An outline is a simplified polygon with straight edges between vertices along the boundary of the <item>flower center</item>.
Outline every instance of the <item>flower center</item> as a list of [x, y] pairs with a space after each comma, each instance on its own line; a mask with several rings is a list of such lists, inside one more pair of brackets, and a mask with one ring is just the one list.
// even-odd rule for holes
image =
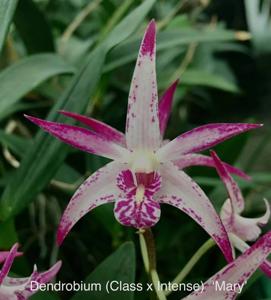
[[135, 173], [147, 173], [147, 174], [157, 170], [159, 165], [159, 162], [154, 152], [147, 150], [136, 150], [136, 151], [132, 153], [129, 162], [128, 161], [131, 170]]
[[137, 203], [139, 203], [143, 201], [144, 199], [145, 188], [143, 184], [141, 184], [137, 187], [135, 197]]

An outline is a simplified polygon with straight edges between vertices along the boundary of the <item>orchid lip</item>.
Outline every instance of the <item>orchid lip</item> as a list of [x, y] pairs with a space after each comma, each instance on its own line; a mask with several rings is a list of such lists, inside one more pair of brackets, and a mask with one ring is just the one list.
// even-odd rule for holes
[[154, 226], [159, 221], [160, 215], [160, 204], [155, 200], [154, 195], [158, 192], [161, 187], [161, 178], [160, 174], [156, 172], [148, 173], [134, 173], [129, 169], [119, 172], [117, 179], [117, 184], [121, 192], [120, 198], [116, 200], [114, 212], [119, 222], [125, 226], [134, 227], [138, 229], [143, 228], [148, 228]]

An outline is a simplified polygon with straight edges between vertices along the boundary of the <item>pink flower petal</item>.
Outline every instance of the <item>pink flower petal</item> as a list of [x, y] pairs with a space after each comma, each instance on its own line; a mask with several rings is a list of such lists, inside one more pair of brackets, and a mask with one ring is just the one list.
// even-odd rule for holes
[[199, 224], [216, 242], [222, 251], [227, 260], [230, 261], [233, 259], [232, 250], [227, 233], [219, 217], [208, 198], [198, 185], [188, 176], [183, 172], [179, 170], [171, 163], [166, 163], [160, 170], [162, 178], [162, 187], [154, 197], [161, 203], [169, 204], [178, 208], [187, 214]]
[[70, 145], [83, 151], [95, 154], [106, 157], [112, 159], [121, 159], [129, 153], [126, 149], [122, 147], [117, 144], [103, 138], [92, 131], [82, 128], [75, 126], [69, 125], [48, 121], [25, 115], [25, 117], [40, 127], [44, 130], [48, 132], [62, 141]]
[[227, 284], [232, 284], [233, 286], [244, 284], [257, 269], [265, 260], [271, 251], [271, 231], [261, 238], [252, 246], [248, 249], [240, 256], [234, 261], [229, 264], [216, 274], [210, 278], [207, 282], [204, 283], [204, 292], [195, 292], [183, 299], [188, 300], [215, 300], [232, 300], [236, 298], [239, 290], [236, 288], [235, 290], [231, 291], [224, 289], [221, 291], [217, 290], [217, 285], [214, 284], [219, 282], [220, 286], [224, 281]]
[[179, 81], [180, 80], [176, 80], [164, 93], [161, 98], [158, 105], [159, 105], [159, 121], [161, 136], [164, 136], [165, 131], [167, 127], [169, 117], [171, 112], [174, 94]]
[[[32, 286], [31, 282], [35, 282], [39, 284], [45, 284], [52, 280], [60, 270], [62, 263], [63, 262], [59, 261], [48, 270], [44, 272], [40, 273], [37, 270], [37, 268], [35, 264], [34, 269], [31, 275], [27, 278], [9, 278], [4, 282], [5, 286], [1, 288], [6, 291], [0, 295], [6, 296], [5, 297], [5, 299], [14, 299], [23, 300], [27, 299], [37, 291], [32, 287], [36, 288], [36, 285]], [[17, 298], [7, 298], [12, 296]]]
[[91, 175], [78, 189], [70, 201], [61, 219], [58, 230], [57, 235], [57, 241], [60, 246], [64, 239], [71, 229], [77, 222], [81, 218], [90, 211], [96, 207], [107, 203], [114, 202], [118, 197], [120, 193], [119, 189], [116, 185], [116, 180], [117, 176], [124, 166], [116, 162], [111, 162]]
[[[173, 162], [173, 163], [181, 169], [182, 169], [193, 166], [200, 166], [215, 167], [215, 164], [213, 158], [205, 155], [199, 154], [188, 154], [184, 155], [179, 159]], [[223, 163], [223, 164], [227, 171], [232, 174], [236, 175], [246, 180], [251, 180], [251, 177], [249, 176], [241, 170], [224, 162]]]
[[[9, 256], [10, 252], [8, 251], [1, 251], [0, 254], [0, 263], [4, 262], [7, 257]], [[24, 254], [21, 252], [17, 252], [16, 255], [16, 257], [22, 256]]]
[[17, 242], [16, 244], [14, 244], [9, 253], [9, 254], [6, 259], [2, 267], [0, 274], [0, 284], [2, 283], [4, 279], [8, 274], [15, 258], [17, 256], [17, 252], [19, 245]]
[[[245, 242], [237, 236], [233, 234], [230, 234], [230, 238], [233, 245], [236, 249], [237, 249], [242, 253], [246, 251], [246, 250], [250, 248], [250, 246]], [[271, 262], [266, 259], [260, 266], [260, 269], [269, 277], [271, 277]]]
[[181, 155], [203, 151], [216, 145], [234, 136], [249, 130], [260, 127], [263, 125], [255, 124], [231, 123], [218, 123], [216, 124], [210, 124], [201, 126], [185, 133], [179, 136], [158, 150], [157, 153], [159, 159], [164, 162], [169, 160], [174, 161], [179, 159]]
[[63, 262], [59, 261], [53, 265], [50, 269], [44, 272], [39, 273], [34, 271], [32, 275], [31, 274], [31, 279], [36, 281], [40, 283], [46, 283], [51, 281], [56, 275], [59, 271], [61, 267], [62, 263]]
[[244, 200], [241, 192], [237, 184], [233, 179], [225, 167], [222, 162], [214, 151], [211, 151], [211, 155], [214, 161], [217, 171], [227, 190], [233, 209], [233, 213], [239, 213], [243, 211], [244, 209]]
[[126, 127], [126, 140], [128, 149], [133, 150], [139, 149], [157, 150], [161, 143], [161, 139], [159, 126], [158, 111], [157, 82], [156, 84], [155, 56], [156, 46], [156, 26], [154, 21], [151, 21], [148, 26], [142, 41], [130, 89], [127, 114]]
[[271, 278], [271, 262], [267, 260], [266, 260], [261, 264], [260, 268], [262, 271], [263, 272], [269, 277]]
[[121, 132], [114, 128], [104, 123], [93, 118], [84, 116], [79, 114], [65, 111], [60, 111], [60, 113], [68, 117], [70, 117], [88, 126], [105, 139], [114, 142], [123, 146], [125, 146], [126, 142], [125, 141], [125, 135]]
[[261, 235], [261, 230], [260, 226], [265, 225], [268, 221], [270, 217], [270, 206], [266, 199], [264, 200], [266, 207], [266, 211], [264, 215], [260, 217], [256, 218], [247, 218], [233, 212], [231, 204], [229, 199], [225, 201], [225, 202], [221, 210], [221, 217], [222, 221], [228, 232], [232, 232], [243, 240], [246, 241], [254, 241]]

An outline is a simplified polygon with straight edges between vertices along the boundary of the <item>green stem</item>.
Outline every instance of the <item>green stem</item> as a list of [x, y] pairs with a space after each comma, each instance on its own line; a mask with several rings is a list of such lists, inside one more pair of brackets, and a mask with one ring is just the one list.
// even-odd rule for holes
[[65, 43], [69, 40], [72, 35], [81, 24], [89, 15], [92, 12], [98, 7], [102, 0], [96, 0], [90, 2], [85, 6], [73, 20], [66, 29], [62, 35], [61, 40], [61, 44]]
[[152, 232], [150, 229], [139, 230], [139, 235], [140, 247], [143, 260], [145, 269], [148, 275], [149, 275], [154, 287], [156, 294], [158, 300], [166, 300], [166, 296], [165, 295], [161, 289], [159, 289], [159, 282], [160, 282], [158, 274], [156, 268], [156, 261], [155, 244]]
[[144, 236], [142, 232], [139, 232], [139, 237], [141, 253], [145, 269], [146, 273], [149, 273], [150, 268], [149, 265], [149, 260], [148, 251], [146, 243]]
[[113, 14], [112, 16], [107, 23], [104, 28], [103, 28], [99, 38], [98, 43], [103, 41], [108, 34], [114, 27], [119, 21], [133, 3], [133, 0], [125, 0], [125, 1], [121, 3], [121, 4], [118, 8]]
[[[181, 271], [175, 278], [171, 283], [172, 285], [181, 283], [187, 275], [188, 275], [195, 265], [207, 251], [217, 244], [212, 240], [214, 239], [209, 239], [201, 246], [191, 258]], [[168, 290], [164, 292], [167, 297], [172, 292], [171, 290]]]
[[156, 292], [157, 298], [160, 300], [166, 300], [166, 296], [159, 286], [160, 280], [157, 272], [156, 269], [152, 269], [154, 270], [151, 270], [150, 275], [154, 288]]

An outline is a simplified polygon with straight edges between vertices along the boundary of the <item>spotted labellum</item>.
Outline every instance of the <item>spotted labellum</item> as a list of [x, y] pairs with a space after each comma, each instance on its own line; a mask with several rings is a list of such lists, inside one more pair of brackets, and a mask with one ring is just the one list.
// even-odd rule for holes
[[[129, 96], [125, 134], [100, 121], [70, 112], [61, 111], [61, 113], [86, 125], [90, 129], [65, 124], [42, 120], [31, 116], [25, 116], [31, 121], [62, 141], [84, 151], [111, 159], [108, 164], [91, 175], [78, 189], [72, 198], [63, 215], [58, 230], [57, 239], [60, 244], [78, 220], [97, 206], [108, 203], [115, 202], [114, 213], [116, 218], [121, 224], [139, 229], [149, 228], [157, 223], [160, 217], [160, 204], [166, 204], [171, 205], [181, 210], [197, 222], [216, 242], [229, 262], [233, 259], [229, 238], [224, 226], [208, 198], [203, 191], [182, 169], [194, 165], [205, 165], [214, 168], [214, 162], [212, 158], [198, 153], [241, 133], [262, 126], [257, 124], [231, 123], [221, 123], [204, 125], [182, 134], [171, 141], [165, 141], [163, 137], [167, 126], [172, 103], [173, 95], [177, 85], [177, 81], [173, 83], [158, 102], [155, 61], [156, 57], [156, 27], [155, 22], [151, 21], [147, 28], [141, 44], [132, 80]], [[224, 163], [224, 167], [231, 173], [247, 178], [243, 172]]]

